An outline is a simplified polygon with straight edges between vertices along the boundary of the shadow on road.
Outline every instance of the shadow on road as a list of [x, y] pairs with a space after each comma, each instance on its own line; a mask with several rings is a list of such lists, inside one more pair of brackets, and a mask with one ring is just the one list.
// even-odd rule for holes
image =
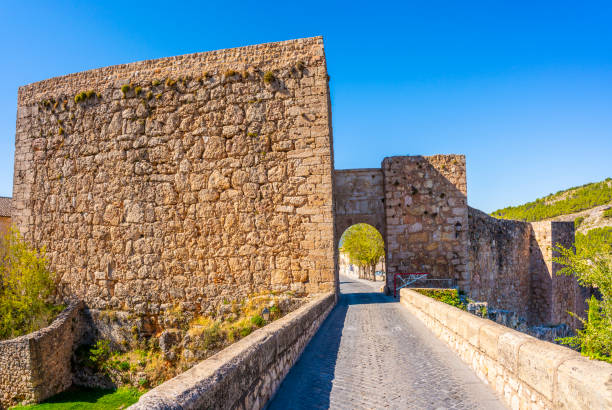
[[334, 308], [306, 348], [298, 361], [291, 370], [279, 388], [275, 397], [268, 405], [267, 409], [326, 409], [330, 407], [330, 397], [340, 343], [345, 319], [349, 304], [347, 295], [341, 295], [338, 305]]

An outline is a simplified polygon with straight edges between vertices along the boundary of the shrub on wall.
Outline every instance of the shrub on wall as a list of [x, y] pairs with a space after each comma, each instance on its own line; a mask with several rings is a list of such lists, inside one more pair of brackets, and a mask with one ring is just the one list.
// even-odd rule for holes
[[64, 306], [54, 306], [50, 300], [54, 290], [53, 274], [49, 271], [44, 250], [38, 251], [27, 244], [15, 228], [11, 228], [2, 239], [0, 258], [0, 339], [13, 338], [39, 329], [49, 324], [58, 313], [62, 310]]
[[468, 309], [467, 308], [459, 293], [458, 289], [413, 289], [416, 291], [424, 295], [434, 299], [464, 310]]
[[556, 249], [560, 255], [552, 260], [566, 266], [557, 273], [575, 277], [581, 286], [597, 288], [601, 296], [601, 300], [594, 297], [587, 301], [589, 307], [587, 320], [578, 317], [584, 328], [576, 330], [576, 336], [559, 339], [560, 342], [580, 349], [583, 355], [596, 359], [612, 362], [612, 249], [609, 244], [604, 243], [598, 247], [577, 252], [572, 249], [567, 249], [557, 245]]

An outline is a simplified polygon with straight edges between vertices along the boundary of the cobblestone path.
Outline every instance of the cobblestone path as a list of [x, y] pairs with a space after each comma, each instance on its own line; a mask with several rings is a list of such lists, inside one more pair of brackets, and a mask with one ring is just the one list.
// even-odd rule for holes
[[340, 277], [341, 300], [306, 348], [302, 356], [287, 376], [268, 408], [275, 409], [480, 409], [490, 410], [505, 408], [492, 390], [478, 379], [474, 372], [440, 341], [416, 318], [392, 298], [377, 292], [374, 288], [379, 286], [364, 281]]

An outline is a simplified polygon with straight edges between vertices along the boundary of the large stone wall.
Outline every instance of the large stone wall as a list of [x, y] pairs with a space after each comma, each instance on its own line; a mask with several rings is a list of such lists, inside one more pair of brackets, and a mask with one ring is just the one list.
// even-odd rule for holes
[[532, 234], [530, 242], [530, 267], [531, 293], [529, 299], [529, 307], [530, 313], [528, 317], [529, 323], [540, 324], [552, 324], [565, 323], [575, 325], [580, 325], [568, 312], [573, 312], [580, 315], [585, 314], [586, 306], [587, 290], [581, 288], [573, 277], [561, 276], [556, 273], [564, 266], [552, 261], [553, 257], [558, 256], [553, 246], [560, 245], [568, 248], [574, 245], [574, 222], [562, 222], [542, 221], [530, 223]]
[[459, 287], [468, 291], [470, 284], [468, 269], [467, 235], [468, 229], [466, 170], [465, 155], [436, 155], [432, 156], [388, 157], [383, 160], [382, 167], [384, 178], [387, 257], [387, 286], [392, 287], [393, 273], [428, 272], [431, 278], [452, 278], [457, 280]]
[[577, 325], [576, 321], [568, 312], [583, 314], [586, 306], [584, 301], [588, 296], [586, 290], [580, 287], [574, 278], [556, 275], [562, 266], [552, 262], [555, 253], [553, 245], [559, 244], [565, 247], [572, 247], [574, 240], [574, 227], [572, 222], [556, 222], [546, 221], [529, 223], [520, 221], [496, 219], [470, 207], [469, 212], [469, 270], [471, 275], [470, 296], [475, 300], [487, 302], [490, 308], [510, 310], [517, 313], [532, 325], [552, 325], [562, 323]]
[[58, 393], [63, 391], [72, 385], [71, 360], [72, 354], [84, 331], [83, 320], [80, 314], [82, 307], [82, 303], [74, 303], [66, 309], [47, 327], [33, 333], [13, 339], [0, 342], [0, 408], [8, 407], [20, 403], [30, 403], [39, 402]]
[[61, 294], [81, 298], [92, 308], [126, 310], [154, 316], [175, 305], [193, 311], [206, 311], [225, 299], [241, 298], [253, 292], [273, 289], [323, 293], [334, 288], [335, 274], [332, 180], [333, 159], [328, 78], [322, 41], [319, 37], [167, 58], [103, 68], [43, 81], [19, 88], [14, 179], [14, 220], [23, 234], [38, 247], [46, 246], [52, 270], [59, 273]]
[[520, 221], [496, 219], [474, 208], [469, 208], [469, 268], [471, 275], [471, 297], [476, 300], [488, 302], [490, 307], [514, 311], [526, 319], [529, 311], [529, 300], [531, 296], [530, 259], [530, 246], [531, 230], [529, 224]]

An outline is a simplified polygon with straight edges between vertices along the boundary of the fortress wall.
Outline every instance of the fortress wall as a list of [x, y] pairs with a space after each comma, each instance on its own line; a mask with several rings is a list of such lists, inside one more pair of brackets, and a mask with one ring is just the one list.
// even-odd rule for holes
[[[90, 308], [126, 310], [153, 316], [177, 304], [188, 310], [206, 312], [224, 299], [242, 298], [254, 292], [276, 289], [303, 292], [324, 292], [334, 289], [334, 241], [332, 182], [333, 157], [328, 80], [322, 38], [318, 37], [138, 62], [77, 73], [24, 86], [19, 88], [14, 181], [14, 219], [21, 232], [38, 247], [46, 247], [52, 269], [59, 274], [62, 295], [83, 298]], [[92, 91], [78, 102], [78, 93]]]
[[561, 245], [568, 248], [574, 245], [574, 222], [562, 222], [542, 221], [530, 223], [532, 230], [532, 235], [530, 245], [531, 262], [530, 271], [531, 279], [530, 312], [529, 321], [533, 323], [552, 324], [564, 323], [578, 325], [578, 323], [567, 311], [583, 315], [585, 308], [586, 290], [581, 288], [573, 277], [560, 276], [556, 273], [564, 267], [551, 260], [558, 254], [554, 250], [554, 245]]
[[511, 310], [527, 319], [530, 324], [536, 325], [565, 323], [571, 325], [578, 325], [568, 312], [584, 313], [587, 295], [574, 278], [556, 275], [562, 267], [552, 261], [555, 254], [552, 244], [559, 244], [565, 247], [573, 246], [574, 239], [574, 223], [545, 221], [528, 223], [520, 221], [497, 219], [469, 207], [469, 267], [471, 280], [470, 294], [473, 299], [487, 302], [491, 308]]
[[373, 226], [385, 237], [385, 217], [383, 181], [382, 169], [377, 169], [358, 169], [338, 170], [334, 171], [334, 179], [335, 183], [334, 190], [336, 205], [335, 213], [338, 239], [348, 227], [358, 223], [367, 223]]
[[387, 236], [387, 284], [392, 289], [393, 274], [407, 272], [428, 272], [432, 278], [456, 278], [461, 289], [469, 290], [470, 283], [467, 269], [468, 261], [467, 245], [468, 241], [468, 225], [466, 173], [465, 155], [436, 155], [432, 156], [388, 157], [383, 160], [382, 167], [384, 176], [385, 208]]
[[471, 281], [471, 297], [478, 301], [486, 301], [493, 308], [510, 310], [516, 312], [523, 317], [527, 317], [529, 304], [531, 280], [530, 271], [530, 244], [531, 230], [529, 224], [520, 221], [496, 219], [476, 209], [469, 207], [469, 266]]

